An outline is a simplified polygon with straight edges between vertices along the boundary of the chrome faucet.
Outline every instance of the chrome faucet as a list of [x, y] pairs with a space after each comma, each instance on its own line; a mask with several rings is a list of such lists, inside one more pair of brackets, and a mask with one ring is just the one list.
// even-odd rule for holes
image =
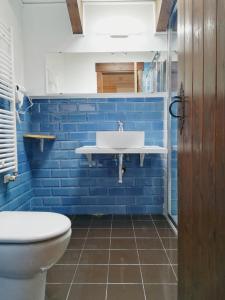
[[124, 123], [121, 121], [117, 121], [118, 127], [118, 131], [120, 132], [124, 131], [124, 127], [123, 129]]

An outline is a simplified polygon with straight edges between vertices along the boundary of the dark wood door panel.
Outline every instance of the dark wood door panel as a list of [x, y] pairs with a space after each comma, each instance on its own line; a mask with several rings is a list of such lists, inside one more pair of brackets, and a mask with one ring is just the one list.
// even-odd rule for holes
[[225, 172], [225, 17], [225, 0], [178, 0], [178, 8], [179, 24], [178, 28], [179, 40], [179, 81], [184, 83], [184, 88], [186, 97], [185, 106], [185, 123], [183, 132], [179, 139], [178, 155], [179, 201], [179, 300], [225, 300]]
[[215, 165], [215, 135], [216, 101], [216, 69], [217, 65], [216, 48], [216, 25], [217, 1], [205, 0], [204, 3], [204, 86], [203, 109], [203, 122], [202, 143], [201, 166], [202, 174], [201, 178], [202, 182], [201, 192], [203, 198], [203, 202], [201, 214], [201, 223], [199, 224], [201, 231], [200, 242], [202, 243], [204, 251], [202, 251], [202, 272], [202, 286], [200, 292], [200, 296], [210, 300], [216, 296], [215, 281], [216, 272], [215, 267], [216, 249], [215, 245], [216, 241], [214, 236], [217, 219], [217, 214], [215, 208], [215, 176], [216, 172]]
[[[183, 17], [185, 21], [183, 31], [184, 29], [184, 36], [183, 61], [184, 59], [183, 70], [184, 74], [183, 81], [186, 99], [185, 100], [185, 125], [183, 130], [181, 144], [182, 142], [181, 155], [181, 173], [178, 177], [182, 176], [181, 188], [180, 189], [181, 195], [178, 197], [183, 200], [179, 202], [179, 228], [178, 226], [180, 240], [179, 238], [179, 269], [178, 273], [180, 278], [192, 278], [192, 269], [187, 266], [193, 258], [193, 252], [191, 240], [192, 240], [192, 221], [190, 217], [192, 212], [192, 170], [192, 145], [191, 140], [192, 118], [192, 41], [192, 0], [185, 0], [183, 3], [183, 9], [184, 15]], [[179, 294], [185, 294], [185, 297], [180, 299], [191, 299], [191, 295], [192, 291], [191, 286], [192, 282], [189, 280], [180, 280], [179, 287]]]
[[[202, 142], [203, 122], [203, 96], [204, 64], [203, 56], [204, 52], [203, 26], [204, 0], [193, 1], [193, 73], [193, 91], [192, 114], [192, 162], [193, 160], [192, 169], [192, 179], [193, 201], [192, 215], [193, 229], [192, 241], [193, 253], [192, 263], [195, 267], [195, 272], [192, 272], [192, 281], [191, 283], [195, 289], [193, 293], [195, 295], [195, 299], [201, 299], [201, 285], [207, 283], [202, 280], [201, 266], [203, 262], [203, 257], [204, 247], [201, 241], [202, 230], [201, 223], [202, 222], [201, 217], [202, 208], [204, 204], [204, 200], [202, 196], [199, 192], [201, 189], [201, 179], [202, 175], [201, 164]], [[198, 195], [198, 201], [195, 200], [195, 195]], [[199, 247], [193, 247], [193, 244]]]
[[215, 231], [216, 241], [216, 283], [217, 299], [224, 299], [225, 297], [225, 250], [225, 16], [225, 0], [218, 0], [217, 9], [218, 13], [217, 14], [217, 94], [216, 121], [215, 128], [216, 126], [215, 139], [215, 159], [216, 167], [215, 190], [216, 198], [215, 205], [215, 209], [217, 213], [217, 219]]

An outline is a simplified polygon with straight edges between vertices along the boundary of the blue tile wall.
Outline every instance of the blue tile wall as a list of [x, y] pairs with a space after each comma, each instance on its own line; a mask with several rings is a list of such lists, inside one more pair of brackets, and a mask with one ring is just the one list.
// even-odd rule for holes
[[[30, 206], [31, 200], [33, 196], [32, 187], [32, 177], [30, 163], [31, 146], [23, 138], [23, 134], [31, 131], [31, 121], [30, 114], [28, 111], [25, 115], [23, 114], [20, 115], [21, 123], [17, 122], [17, 132], [18, 164], [18, 176], [15, 182], [11, 182], [7, 184], [3, 184], [3, 178], [5, 174], [0, 174], [0, 211], [5, 210], [30, 210]], [[29, 106], [27, 99], [25, 99], [23, 109], [25, 109]]]
[[171, 213], [173, 216], [177, 216], [178, 212], [178, 191], [177, 168], [177, 137], [178, 123], [176, 119], [172, 118], [171, 123], [171, 143], [172, 147], [171, 158]]
[[34, 105], [32, 111], [32, 131], [38, 133], [54, 134], [57, 138], [54, 142], [50, 141], [45, 143], [44, 153], [40, 153], [38, 142], [32, 141], [33, 148], [31, 160], [34, 196], [31, 200], [31, 205], [33, 210], [53, 211], [70, 214], [104, 214], [113, 213], [117, 214], [140, 213], [162, 213], [164, 198], [164, 180], [166, 159], [164, 155], [152, 155], [146, 157], [144, 167], [140, 168], [138, 155], [131, 155], [125, 158], [126, 171], [122, 185], [118, 183], [118, 170], [117, 161], [110, 155], [94, 155], [95, 166], [89, 169], [86, 157], [74, 153], [75, 148], [95, 144], [95, 132], [99, 130], [117, 130], [116, 121], [121, 120], [125, 122], [125, 130], [144, 130], [146, 135], [145, 144], [150, 145], [156, 145], [163, 146], [163, 132], [164, 124], [163, 120], [164, 106], [162, 98], [142, 98], [114, 99], [68, 99], [42, 100], [34, 99]]
[[172, 152], [171, 159], [171, 213], [173, 216], [177, 216], [178, 212], [178, 199], [177, 188], [178, 183], [177, 178], [177, 150], [173, 150]]

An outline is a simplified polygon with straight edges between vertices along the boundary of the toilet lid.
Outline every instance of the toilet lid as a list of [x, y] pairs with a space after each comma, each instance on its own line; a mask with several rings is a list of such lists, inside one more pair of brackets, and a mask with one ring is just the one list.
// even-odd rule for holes
[[0, 243], [25, 243], [38, 242], [54, 238], [63, 234], [67, 232], [71, 227], [71, 221], [65, 216], [57, 213], [39, 212], [7, 212], [3, 211], [5, 212], [0, 212]]

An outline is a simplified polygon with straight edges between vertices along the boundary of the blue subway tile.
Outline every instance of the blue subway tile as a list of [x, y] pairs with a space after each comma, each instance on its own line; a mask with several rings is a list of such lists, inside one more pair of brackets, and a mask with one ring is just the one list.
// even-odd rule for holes
[[37, 196], [50, 196], [52, 195], [51, 190], [50, 188], [34, 188], [34, 195]]
[[61, 198], [57, 197], [50, 197], [46, 198], [43, 198], [43, 205], [46, 206], [61, 206], [62, 204]]
[[79, 111], [86, 112], [91, 112], [96, 110], [96, 108], [95, 104], [79, 104]]
[[77, 187], [75, 188], [56, 188], [52, 190], [52, 194], [55, 196], [75, 196], [84, 195], [88, 195], [89, 191], [88, 188], [84, 187], [80, 188], [81, 187]]
[[61, 170], [52, 170], [51, 173], [51, 177], [56, 178], [64, 178], [69, 177], [69, 170], [63, 170], [59, 169]]
[[[147, 144], [152, 145], [156, 144], [163, 145], [163, 114], [164, 104], [163, 98], [157, 98], [80, 99], [34, 100], [31, 114], [27, 113], [21, 118], [22, 122], [18, 126], [18, 154], [20, 175], [16, 181], [6, 186], [0, 184], [0, 209], [5, 208], [13, 210], [29, 209], [45, 211], [53, 211], [71, 214], [94, 213], [142, 213], [153, 212], [158, 213], [162, 212], [164, 195], [165, 156], [146, 156], [144, 168], [140, 168], [138, 155], [130, 155], [129, 160], [123, 160], [127, 170], [123, 178], [123, 184], [118, 184], [118, 168], [117, 161], [111, 156], [93, 156], [97, 167], [89, 168], [85, 157], [74, 153], [75, 148], [85, 145], [95, 145], [96, 131], [117, 130], [117, 120], [123, 120], [125, 130], [145, 130]], [[32, 131], [38, 133], [42, 132], [55, 134], [57, 138], [55, 143], [46, 142], [43, 154], [39, 149], [39, 142], [23, 140], [23, 133]], [[171, 192], [173, 197], [172, 211], [177, 211], [176, 203], [177, 191], [174, 187]], [[173, 121], [172, 141], [176, 144], [176, 134], [177, 124]], [[172, 182], [173, 188], [177, 183], [177, 175], [172, 170]], [[176, 155], [171, 166], [176, 169]]]
[[52, 178], [50, 179], [43, 179], [41, 183], [43, 187], [58, 187], [60, 186], [60, 182], [59, 179], [56, 179]]
[[118, 112], [125, 111], [123, 112], [135, 111], [135, 104], [133, 103], [122, 103], [118, 102], [116, 108], [117, 106], [117, 110]]
[[77, 124], [75, 123], [70, 123], [66, 124], [61, 124], [61, 130], [64, 131], [76, 131], [77, 129]]
[[60, 163], [60, 167], [63, 169], [67, 168], [65, 169], [78, 168], [79, 166], [79, 160], [61, 160]]
[[67, 101], [66, 102], [66, 103], [59, 104], [59, 112], [62, 113], [69, 113], [73, 114], [76, 113], [77, 109], [77, 104], [75, 103], [71, 103]]
[[90, 190], [89, 191], [91, 196], [96, 196], [100, 195], [100, 196], [102, 195], [107, 196], [107, 188], [99, 187], [90, 187]]
[[102, 112], [107, 112], [107, 111], [109, 112], [116, 111], [116, 104], [114, 103], [109, 103], [105, 102], [105, 103], [103, 102], [101, 103], [99, 103], [98, 106], [98, 111], [100, 112], [104, 111]]

